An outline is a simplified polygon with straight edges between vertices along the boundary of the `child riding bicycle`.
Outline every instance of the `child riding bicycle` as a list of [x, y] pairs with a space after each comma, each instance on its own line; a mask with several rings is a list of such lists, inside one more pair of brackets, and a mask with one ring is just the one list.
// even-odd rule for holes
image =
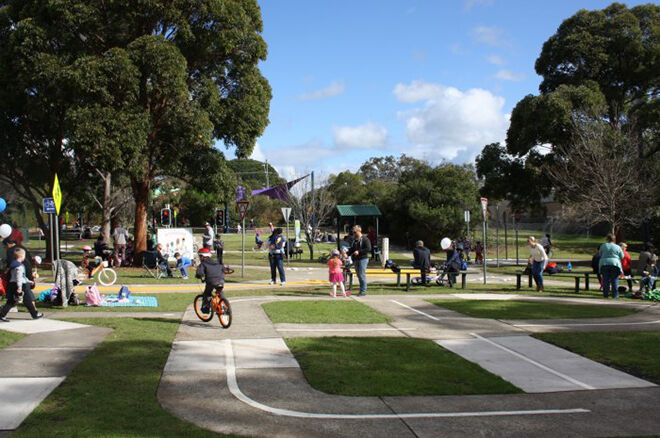
[[[223, 288], [224, 284], [224, 266], [211, 258], [212, 252], [206, 248], [201, 248], [198, 253], [200, 257], [200, 264], [197, 268], [196, 277], [205, 281], [206, 286], [203, 294], [204, 300], [202, 307], [202, 312], [208, 313], [210, 309], [210, 298], [211, 300], [213, 290], [217, 287]], [[224, 298], [224, 294], [220, 292], [222, 298]]]

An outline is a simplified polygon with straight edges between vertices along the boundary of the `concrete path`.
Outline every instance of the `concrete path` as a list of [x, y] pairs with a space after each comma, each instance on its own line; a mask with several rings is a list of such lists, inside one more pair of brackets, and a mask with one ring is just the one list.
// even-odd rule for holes
[[[639, 407], [660, 404], [660, 391], [656, 386], [546, 344], [530, 342], [527, 330], [499, 321], [469, 318], [430, 304], [415, 296], [369, 296], [359, 300], [393, 317], [391, 324], [350, 326], [324, 325], [272, 324], [261, 308], [261, 303], [278, 299], [301, 299], [293, 297], [262, 297], [231, 300], [235, 319], [230, 330], [220, 330], [216, 321], [212, 325], [201, 323], [190, 310], [185, 313], [158, 390], [158, 399], [164, 407], [178, 417], [217, 432], [254, 436], [285, 437], [395, 436], [400, 437], [445, 436], [549, 436], [586, 437], [651, 434], [660, 432], [660, 422]], [[324, 394], [310, 387], [281, 337], [335, 335], [344, 336], [407, 336], [434, 339], [439, 343], [453, 343], [453, 348], [477, 342], [504, 353], [508, 366], [512, 363], [520, 369], [520, 362], [532, 367], [535, 374], [516, 384], [524, 389], [530, 383], [530, 392], [539, 390], [537, 380], [545, 382], [549, 392], [508, 395], [413, 397], [349, 397]], [[608, 387], [610, 379], [619, 379], [627, 389], [591, 389]], [[529, 361], [534, 361], [553, 372], [531, 365]], [[585, 372], [598, 372], [596, 377], [584, 376]], [[502, 375], [505, 371], [493, 368], [491, 372]], [[495, 342], [515, 355], [489, 343]], [[562, 379], [556, 374], [564, 375], [575, 381]], [[584, 360], [590, 367], [582, 371]]]
[[3, 376], [0, 380], [0, 434], [7, 436], [9, 432], [16, 429], [24, 420], [65, 378], [112, 330], [45, 318], [32, 321], [27, 314], [12, 314], [10, 323], [2, 323], [0, 329], [30, 335], [0, 351], [0, 368]]

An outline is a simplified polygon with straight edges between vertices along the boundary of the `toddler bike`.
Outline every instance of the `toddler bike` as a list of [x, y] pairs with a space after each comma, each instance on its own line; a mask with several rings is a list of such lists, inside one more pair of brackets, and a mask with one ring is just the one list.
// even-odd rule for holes
[[223, 286], [218, 284], [213, 291], [209, 305], [208, 312], [203, 312], [204, 298], [202, 294], [196, 296], [194, 300], [194, 310], [199, 319], [205, 322], [210, 322], [213, 318], [214, 314], [217, 314], [220, 323], [225, 329], [230, 327], [232, 320], [232, 312], [229, 302], [222, 292], [223, 290]]

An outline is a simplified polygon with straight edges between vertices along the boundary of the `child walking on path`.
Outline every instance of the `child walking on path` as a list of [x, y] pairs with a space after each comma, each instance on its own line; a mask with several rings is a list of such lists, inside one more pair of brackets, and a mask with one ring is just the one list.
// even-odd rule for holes
[[25, 250], [18, 248], [15, 252], [15, 259], [10, 266], [9, 282], [7, 294], [7, 301], [0, 311], [0, 321], [5, 322], [9, 322], [6, 316], [10, 309], [14, 307], [18, 302], [20, 297], [23, 296], [23, 303], [28, 310], [33, 319], [43, 318], [43, 313], [38, 313], [34, 303], [35, 299], [31, 289], [34, 283], [27, 278], [24, 262], [26, 255]]
[[333, 286], [333, 291], [329, 294], [333, 297], [336, 297], [337, 289], [337, 284], [339, 284], [344, 297], [350, 296], [350, 292], [345, 290], [344, 284], [344, 280], [342, 270], [342, 262], [340, 259], [340, 252], [336, 249], [332, 251], [332, 255], [330, 259], [327, 263], [329, 270], [329, 282], [331, 282]]

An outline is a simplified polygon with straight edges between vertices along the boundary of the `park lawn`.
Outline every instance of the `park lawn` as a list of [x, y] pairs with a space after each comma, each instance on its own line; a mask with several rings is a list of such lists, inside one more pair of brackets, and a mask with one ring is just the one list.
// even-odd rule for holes
[[429, 299], [430, 303], [473, 317], [482, 318], [507, 319], [559, 319], [582, 318], [598, 318], [626, 316], [637, 312], [637, 309], [623, 308], [613, 306], [578, 304], [565, 304], [542, 302], [533, 302], [513, 300], [476, 300], [454, 299], [449, 300], [439, 299]]
[[8, 346], [13, 344], [21, 339], [27, 335], [24, 334], [11, 332], [3, 330], [0, 325], [0, 350]]
[[631, 331], [629, 332], [585, 332], [563, 333], [538, 333], [532, 335], [543, 341], [551, 343], [580, 355], [660, 385], [660, 331], [653, 331], [645, 332]]
[[[123, 267], [121, 268], [113, 268], [117, 274], [117, 278], [116, 285], [127, 284], [157, 284], [166, 285], [189, 284], [199, 284], [200, 280], [195, 277], [196, 270], [193, 268], [188, 269], [189, 279], [184, 279], [179, 276], [172, 278], [165, 277], [157, 279], [150, 275], [144, 268]], [[241, 277], [241, 268], [240, 264], [231, 264], [230, 266], [235, 272], [225, 276], [225, 283], [235, 283], [256, 280], [262, 280], [269, 277], [269, 273], [267, 270], [245, 267], [245, 277]], [[53, 279], [50, 269], [41, 269], [39, 272], [39, 283], [52, 283]], [[85, 284], [90, 283], [90, 280], [85, 280]]]
[[325, 337], [321, 338], [290, 338], [285, 340], [300, 365], [307, 380], [316, 389], [327, 393], [352, 396], [389, 396], [490, 394], [517, 393], [523, 392], [499, 377], [441, 347], [430, 340], [403, 338], [373, 338]]
[[78, 437], [215, 437], [222, 436], [182, 421], [167, 413], [157, 401], [156, 394], [163, 369], [170, 351], [172, 342], [179, 325], [179, 320], [116, 318], [71, 319], [78, 323], [108, 327], [114, 330], [32, 413], [16, 431], [12, 433], [12, 437], [45, 437], [49, 436]]
[[361, 303], [352, 300], [348, 300], [338, 296], [336, 301], [323, 300], [303, 301], [289, 301], [275, 302], [263, 304], [264, 310], [273, 323], [297, 323], [360, 324], [386, 323], [392, 321], [389, 317]]

